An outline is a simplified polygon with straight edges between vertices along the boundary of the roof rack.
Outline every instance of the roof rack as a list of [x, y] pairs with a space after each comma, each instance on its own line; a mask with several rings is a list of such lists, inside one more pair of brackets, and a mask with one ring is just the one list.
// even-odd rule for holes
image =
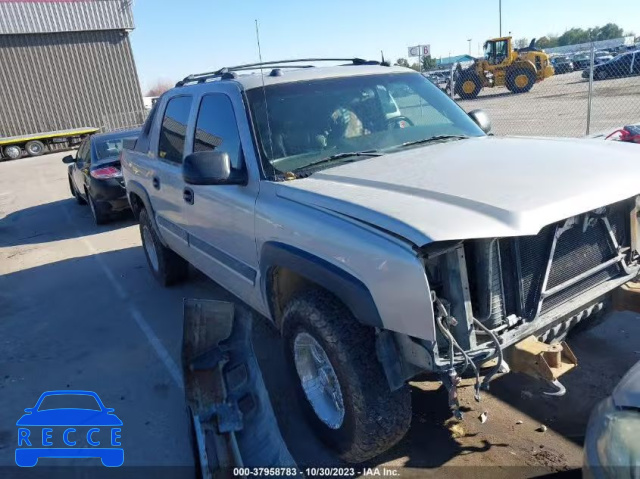
[[257, 70], [267, 66], [273, 69], [286, 68], [311, 68], [315, 65], [295, 65], [296, 63], [305, 62], [334, 62], [338, 61], [351, 62], [346, 65], [379, 65], [388, 66], [388, 63], [383, 63], [376, 61], [366, 60], [359, 58], [306, 58], [302, 59], [296, 59], [272, 61], [240, 65], [229, 67], [224, 67], [216, 71], [189, 75], [182, 80], [176, 83], [176, 87], [180, 87], [189, 84], [197, 84], [206, 82], [208, 80], [217, 78], [224, 79], [231, 79], [237, 77], [233, 72], [238, 71]]

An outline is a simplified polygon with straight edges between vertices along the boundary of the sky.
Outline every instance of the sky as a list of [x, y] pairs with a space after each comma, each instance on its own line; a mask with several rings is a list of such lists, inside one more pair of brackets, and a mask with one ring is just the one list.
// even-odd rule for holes
[[[434, 58], [468, 53], [471, 38], [471, 54], [476, 56], [485, 39], [499, 36], [499, 0], [275, 0], [135, 0], [133, 6], [136, 28], [130, 36], [143, 92], [159, 82], [176, 81], [190, 74], [215, 70], [222, 67], [259, 61], [254, 20], [258, 21], [263, 61], [310, 57], [356, 57], [379, 60], [381, 50], [392, 62], [407, 55], [407, 46], [429, 44]], [[502, 33], [530, 39], [552, 33], [559, 34], [572, 27], [590, 28], [611, 22], [640, 35], [640, 0], [609, 3], [601, 0], [502, 0]]]

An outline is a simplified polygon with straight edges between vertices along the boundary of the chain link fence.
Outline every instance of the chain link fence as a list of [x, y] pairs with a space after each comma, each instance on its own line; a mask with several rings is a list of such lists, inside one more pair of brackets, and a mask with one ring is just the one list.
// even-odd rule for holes
[[[465, 100], [453, 95], [461, 107], [467, 111], [482, 109], [488, 113], [493, 125], [493, 134], [501, 135], [577, 137], [611, 132], [626, 125], [640, 123], [640, 49], [621, 52], [598, 51], [592, 46], [590, 50], [569, 55], [558, 55], [551, 57], [556, 74], [535, 84], [528, 93], [513, 94], [504, 87], [484, 87], [475, 99]], [[458, 76], [455, 67], [446, 72], [425, 74], [450, 95], [450, 84], [455, 85]]]

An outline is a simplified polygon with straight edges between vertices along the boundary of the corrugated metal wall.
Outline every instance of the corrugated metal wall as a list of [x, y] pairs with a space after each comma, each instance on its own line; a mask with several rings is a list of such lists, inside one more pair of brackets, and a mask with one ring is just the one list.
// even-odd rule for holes
[[127, 33], [122, 30], [19, 35], [0, 35], [0, 137], [26, 134], [86, 126], [104, 127], [110, 129], [140, 124], [145, 116], [137, 73]]
[[134, 26], [133, 15], [131, 9], [132, 0], [98, 0], [51, 2], [0, 0], [0, 34], [44, 33], [78, 31], [127, 29], [132, 30]]

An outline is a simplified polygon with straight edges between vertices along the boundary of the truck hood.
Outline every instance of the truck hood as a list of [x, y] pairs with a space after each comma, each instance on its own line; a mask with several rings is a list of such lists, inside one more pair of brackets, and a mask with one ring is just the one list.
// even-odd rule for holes
[[483, 137], [430, 145], [389, 154], [323, 170], [308, 177], [278, 184], [277, 193], [280, 197], [349, 217], [399, 235], [419, 246], [434, 241], [530, 235], [535, 235], [548, 224], [640, 194], [640, 146], [586, 139], [503, 138]]

